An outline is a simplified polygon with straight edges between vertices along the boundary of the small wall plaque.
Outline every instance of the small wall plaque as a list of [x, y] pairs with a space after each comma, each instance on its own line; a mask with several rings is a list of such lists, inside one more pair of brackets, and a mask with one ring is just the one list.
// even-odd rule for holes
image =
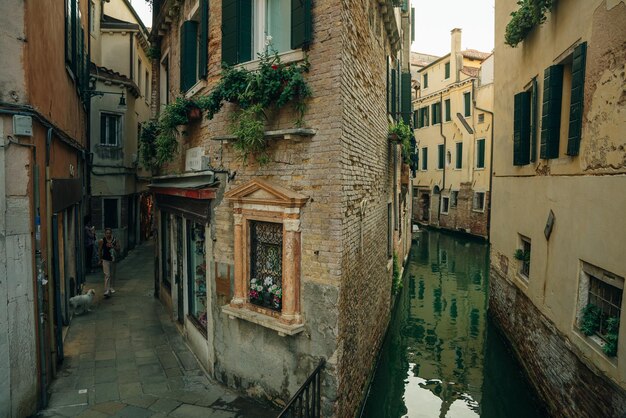
[[549, 240], [554, 224], [555, 220], [555, 216], [552, 210], [550, 210], [547, 220], [546, 225], [544, 230], [544, 234], [546, 238], [546, 240]]

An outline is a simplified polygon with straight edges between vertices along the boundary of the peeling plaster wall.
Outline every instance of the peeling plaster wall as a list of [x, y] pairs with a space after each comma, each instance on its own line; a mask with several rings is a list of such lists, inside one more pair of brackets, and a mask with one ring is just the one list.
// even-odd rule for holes
[[24, 47], [26, 43], [26, 37], [24, 23], [24, 13], [23, 0], [3, 0], [0, 10], [0, 28], [2, 28], [2, 36], [0, 36], [0, 51], [2, 51], [2, 71], [0, 71], [0, 101], [14, 103], [24, 103], [27, 101], [26, 92], [26, 81], [24, 77], [23, 67], [24, 63]]
[[[533, 30], [515, 49], [504, 45], [504, 30], [516, 5], [514, 0], [496, 2], [495, 96], [494, 165], [492, 211], [490, 309], [517, 351], [518, 356], [536, 387], [557, 389], [539, 392], [554, 414], [598, 416], [616, 416], [623, 412], [626, 396], [626, 364], [622, 361], [626, 353], [626, 303], [622, 302], [617, 357], [606, 357], [599, 345], [578, 330], [578, 321], [588, 290], [581, 277], [582, 261], [625, 278], [624, 250], [626, 198], [626, 92], [626, 2], [620, 1], [559, 0], [549, 14], [545, 24]], [[580, 155], [575, 157], [565, 155], [567, 127], [562, 126], [558, 158], [533, 162], [525, 166], [513, 166], [513, 97], [537, 77], [539, 90], [542, 97], [544, 69], [564, 59], [579, 42], [587, 42], [583, 120]], [[520, 264], [512, 255], [521, 245], [520, 234], [532, 240], [529, 280], [520, 277]], [[591, 374], [598, 382], [592, 394], [579, 384], [580, 377]], [[544, 229], [550, 210], [556, 215], [552, 234], [546, 239]]]
[[[12, 145], [6, 146], [7, 125], [11, 122], [10, 118], [0, 117], [0, 180], [0, 381], [0, 416], [27, 416], [34, 412], [37, 404], [37, 365], [35, 337], [34, 298], [32, 262], [33, 246], [30, 233], [30, 200], [28, 193], [30, 186], [30, 149]], [[18, 178], [24, 181], [13, 181]]]

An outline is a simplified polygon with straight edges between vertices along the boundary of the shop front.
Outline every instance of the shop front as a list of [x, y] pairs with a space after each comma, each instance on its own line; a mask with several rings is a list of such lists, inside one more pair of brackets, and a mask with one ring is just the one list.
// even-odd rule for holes
[[192, 175], [193, 176], [156, 178], [150, 187], [155, 196], [158, 231], [158, 273], [155, 278], [155, 287], [162, 302], [168, 309], [171, 316], [197, 356], [207, 368], [211, 369], [210, 355], [212, 343], [212, 335], [209, 331], [210, 293], [208, 286], [207, 263], [207, 237], [210, 232], [210, 206], [218, 188], [212, 172]]

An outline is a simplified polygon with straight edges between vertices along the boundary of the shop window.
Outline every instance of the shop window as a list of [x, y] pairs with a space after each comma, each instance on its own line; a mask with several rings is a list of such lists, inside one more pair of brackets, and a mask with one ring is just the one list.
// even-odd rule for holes
[[249, 226], [250, 234], [250, 268], [249, 299], [251, 303], [278, 311], [282, 309], [282, 249], [283, 237], [282, 224], [269, 222], [251, 221]]
[[116, 198], [102, 198], [103, 210], [103, 228], [110, 228], [115, 229], [119, 228], [119, 207], [120, 199]]
[[205, 225], [187, 220], [187, 255], [188, 277], [189, 307], [188, 312], [192, 320], [205, 335], [207, 327], [207, 292], [206, 269], [205, 230]]
[[162, 259], [162, 283], [167, 290], [171, 291], [171, 276], [172, 272], [171, 257], [171, 245], [170, 218], [169, 214], [162, 212], [161, 215], [161, 247], [162, 251], [161, 255]]
[[441, 213], [444, 214], [448, 214], [449, 210], [450, 200], [450, 198], [446, 196], [447, 197], [442, 197], [442, 208]]
[[451, 208], [455, 208], [457, 207], [458, 197], [458, 191], [451, 191], [450, 198], [450, 206]]
[[100, 120], [100, 145], [107, 146], [119, 146], [121, 143], [121, 115], [109, 113], [102, 112]]
[[579, 305], [578, 326], [581, 332], [589, 337], [600, 346], [605, 354], [610, 357], [617, 355], [619, 324], [621, 316], [621, 308], [623, 297], [624, 279], [610, 272], [582, 261], [580, 290], [581, 289]]
[[482, 212], [484, 211], [485, 199], [485, 192], [475, 192], [473, 198], [472, 210], [475, 211]]

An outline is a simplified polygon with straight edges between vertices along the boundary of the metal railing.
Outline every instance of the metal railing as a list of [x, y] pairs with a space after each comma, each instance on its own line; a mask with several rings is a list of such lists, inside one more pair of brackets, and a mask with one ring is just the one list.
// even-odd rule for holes
[[321, 372], [325, 364], [325, 359], [322, 358], [316, 368], [279, 414], [278, 418], [321, 418]]

